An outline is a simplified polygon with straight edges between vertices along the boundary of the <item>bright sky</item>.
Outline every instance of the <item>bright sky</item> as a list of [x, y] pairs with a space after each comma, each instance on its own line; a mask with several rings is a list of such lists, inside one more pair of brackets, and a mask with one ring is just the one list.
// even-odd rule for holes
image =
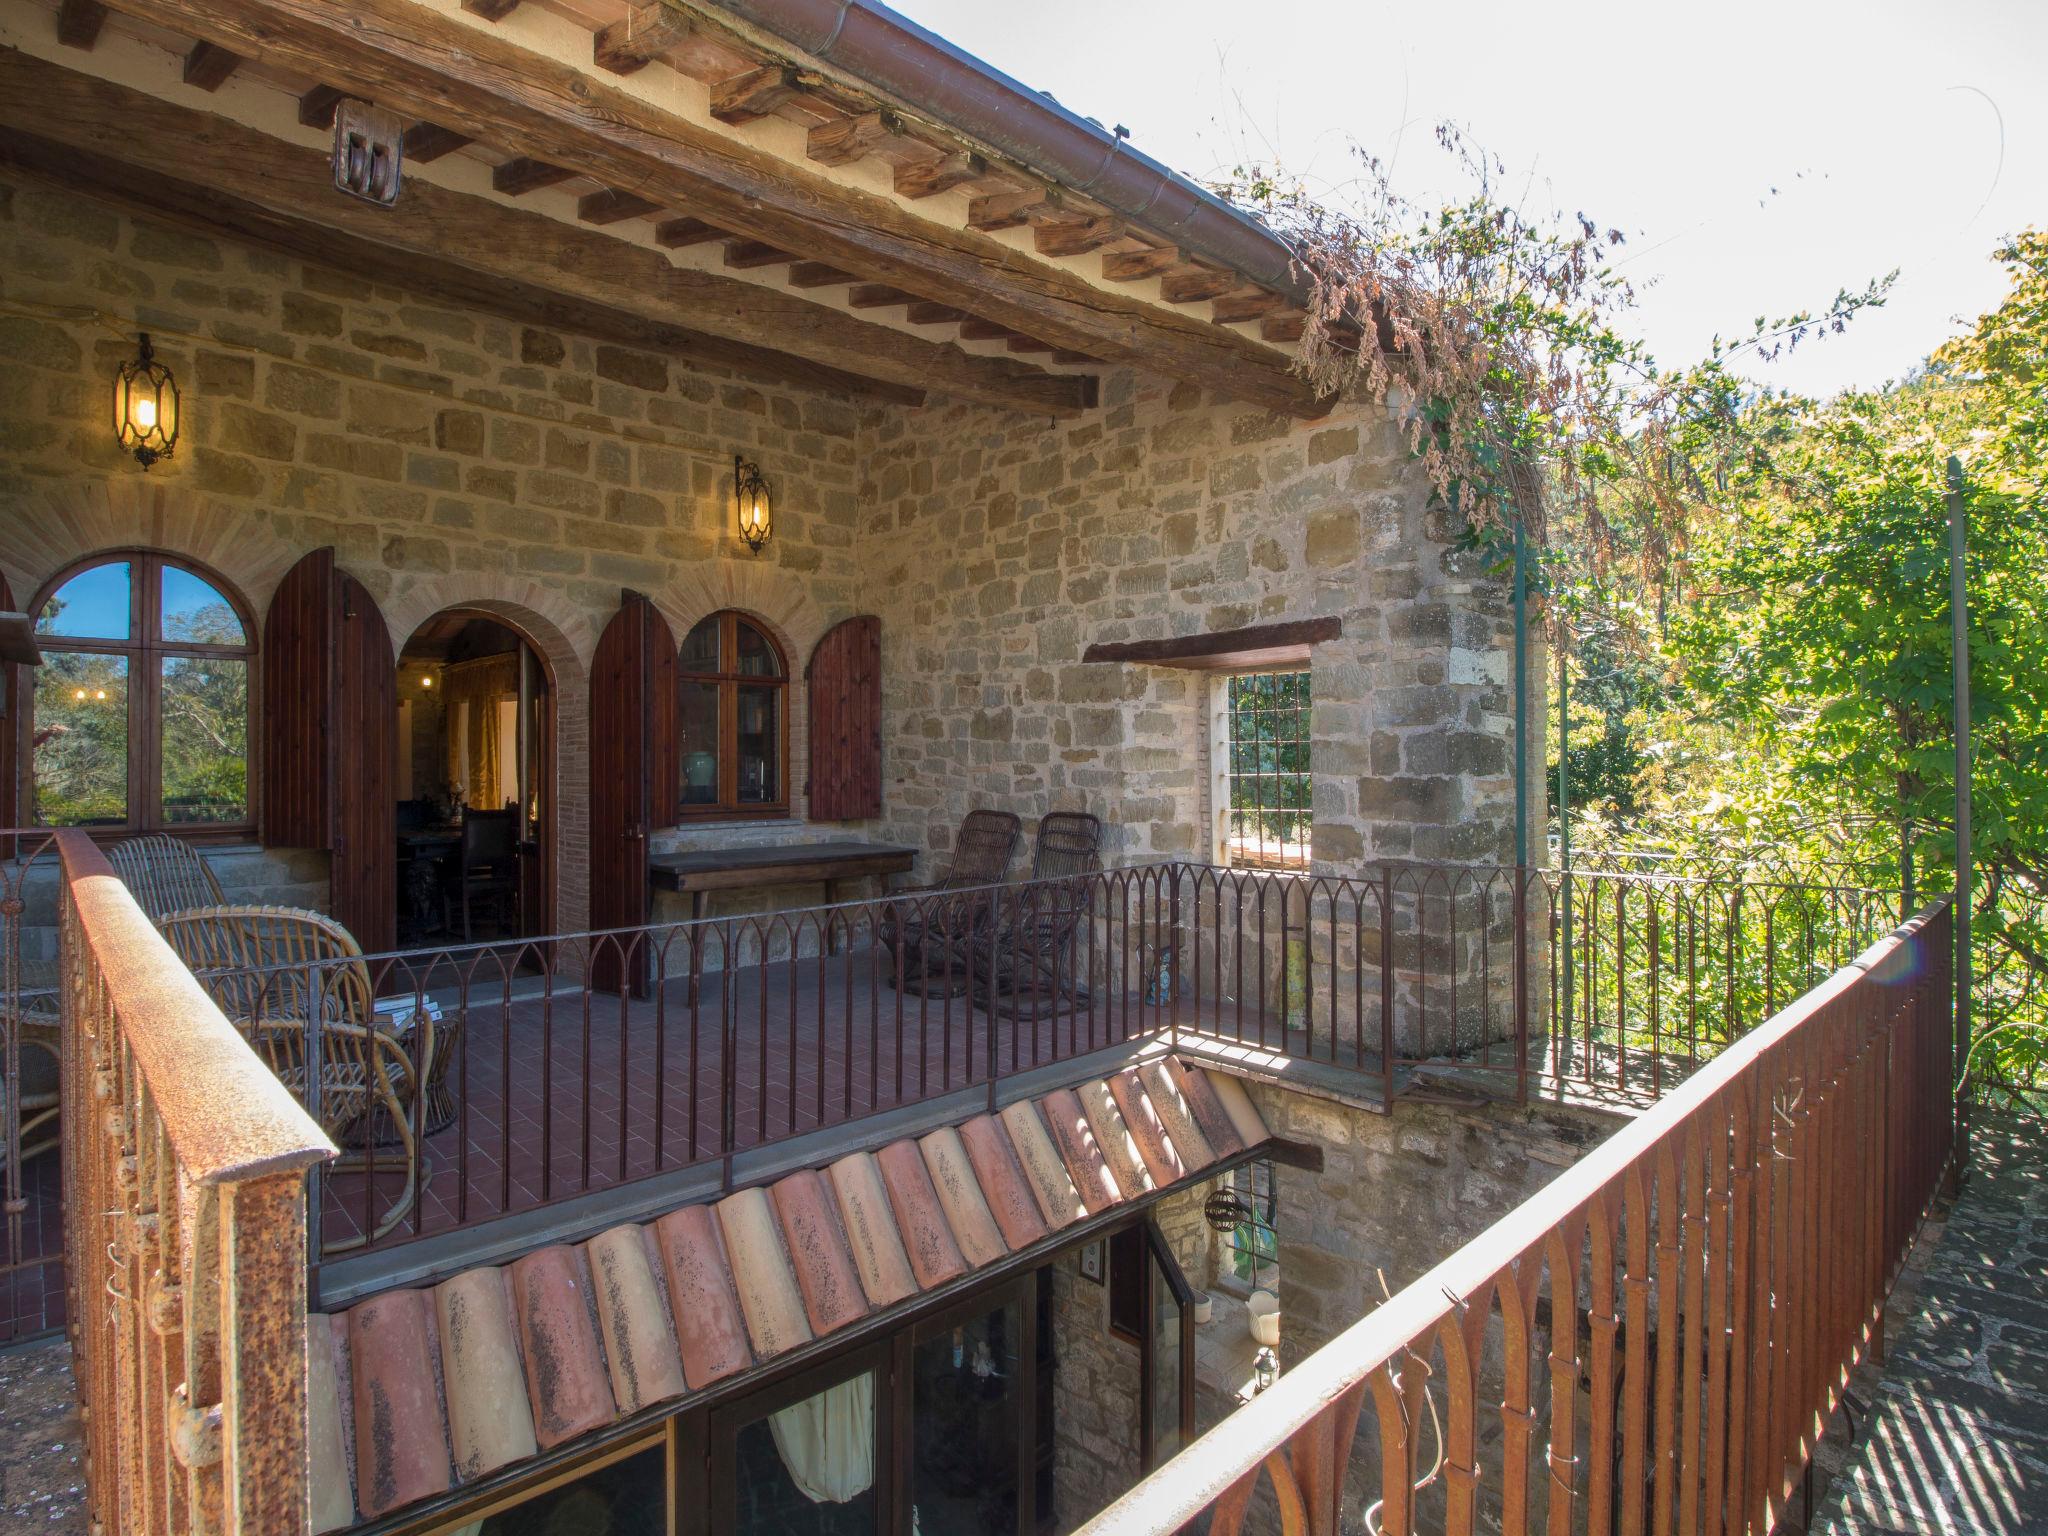
[[1352, 141], [1394, 162], [1396, 188], [1414, 200], [1456, 186], [1432, 129], [1450, 118], [1505, 162], [1532, 211], [1580, 211], [1629, 235], [1622, 256], [1642, 292], [1640, 328], [1665, 362], [1699, 355], [1715, 335], [1745, 331], [1756, 316], [1825, 306], [1837, 290], [1900, 269], [1890, 305], [1770, 369], [1767, 381], [1808, 392], [1879, 384], [1908, 370], [1949, 333], [1996, 302], [2005, 285], [1990, 253], [2001, 235], [2048, 219], [2048, 0], [1730, 0], [1682, 7], [1671, 0], [1440, 0], [1431, 6], [1362, 0], [1038, 0], [1023, 7], [986, 0], [893, 0], [901, 12], [1081, 114], [1130, 127], [1135, 147], [1198, 177], [1252, 156], [1275, 157], [1325, 190], [1352, 178]]

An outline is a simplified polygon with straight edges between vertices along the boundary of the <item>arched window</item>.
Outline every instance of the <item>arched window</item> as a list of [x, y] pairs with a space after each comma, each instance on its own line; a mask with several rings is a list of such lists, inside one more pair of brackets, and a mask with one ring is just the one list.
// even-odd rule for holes
[[737, 611], [727, 610], [706, 617], [686, 635], [679, 652], [680, 807], [685, 817], [787, 814], [787, 667], [781, 651], [764, 626]]
[[248, 787], [248, 736], [252, 634], [246, 610], [217, 577], [165, 555], [137, 552], [99, 558], [53, 581], [34, 609], [36, 634], [45, 662], [33, 671], [33, 703], [27, 727], [35, 823], [129, 830], [247, 831], [252, 823]]

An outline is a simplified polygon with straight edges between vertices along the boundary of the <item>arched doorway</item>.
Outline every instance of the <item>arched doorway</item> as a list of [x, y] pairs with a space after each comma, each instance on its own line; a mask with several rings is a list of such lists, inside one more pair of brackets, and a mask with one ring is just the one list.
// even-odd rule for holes
[[419, 625], [400, 649], [396, 672], [398, 766], [396, 788], [398, 936], [401, 947], [413, 948], [541, 935], [555, 931], [558, 788], [555, 782], [556, 680], [546, 657], [530, 636], [499, 613], [459, 606], [440, 610]]

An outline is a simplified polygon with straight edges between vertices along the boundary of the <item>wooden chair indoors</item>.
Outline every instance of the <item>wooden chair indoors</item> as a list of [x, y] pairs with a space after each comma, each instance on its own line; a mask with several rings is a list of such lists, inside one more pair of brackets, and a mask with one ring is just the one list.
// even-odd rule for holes
[[976, 808], [964, 817], [956, 834], [951, 859], [945, 874], [932, 885], [895, 891], [882, 910], [879, 932], [882, 945], [895, 961], [888, 974], [892, 982], [900, 969], [903, 991], [934, 997], [949, 996], [966, 990], [970, 975], [957, 961], [956, 946], [965, 941], [972, 927], [992, 922], [992, 892], [971, 896], [948, 896], [943, 893], [979, 890], [1005, 882], [1021, 833], [1021, 820], [1013, 813]]
[[165, 834], [152, 834], [127, 839], [110, 847], [106, 853], [113, 868], [148, 917], [158, 923], [169, 914], [194, 908], [222, 906], [227, 900], [209, 865], [188, 841]]
[[[329, 1251], [360, 1246], [391, 1231], [416, 1203], [426, 1170], [419, 1125], [427, 1103], [421, 1075], [431, 1072], [437, 1043], [433, 1020], [416, 1017], [408, 1038], [376, 1022], [374, 989], [359, 947], [344, 927], [320, 913], [283, 907], [226, 905], [172, 913], [159, 923], [165, 939], [286, 1086], [298, 1096], [344, 1153], [334, 1168], [404, 1171], [404, 1186], [386, 1209], [373, 1215], [369, 1236], [327, 1245]], [[318, 1066], [309, 1081], [307, 1041], [318, 1007]]]
[[1010, 1017], [1024, 1011], [1036, 1016], [1085, 999], [1088, 991], [1076, 971], [1074, 940], [1093, 905], [1096, 874], [1101, 870], [1102, 821], [1087, 813], [1050, 812], [1040, 819], [1028, 883], [999, 901], [995, 920], [973, 938], [964, 958], [972, 976], [977, 1003]]
[[465, 943], [473, 939], [473, 916], [487, 914], [497, 937], [515, 936], [519, 930], [520, 870], [518, 810], [509, 808], [495, 811], [470, 810], [464, 814], [459, 858], [454, 863], [450, 896], [459, 911], [461, 936]]

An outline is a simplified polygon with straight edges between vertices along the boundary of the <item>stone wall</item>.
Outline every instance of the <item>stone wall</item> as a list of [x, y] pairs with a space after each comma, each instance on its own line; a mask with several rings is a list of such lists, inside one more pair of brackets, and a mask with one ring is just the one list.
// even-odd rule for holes
[[1112, 1334], [1109, 1327], [1106, 1242], [1104, 1284], [1081, 1276], [1077, 1250], [1052, 1261], [1052, 1312], [1055, 1347], [1054, 1529], [1062, 1533], [1075, 1529], [1134, 1484], [1140, 1473], [1140, 1347]]

